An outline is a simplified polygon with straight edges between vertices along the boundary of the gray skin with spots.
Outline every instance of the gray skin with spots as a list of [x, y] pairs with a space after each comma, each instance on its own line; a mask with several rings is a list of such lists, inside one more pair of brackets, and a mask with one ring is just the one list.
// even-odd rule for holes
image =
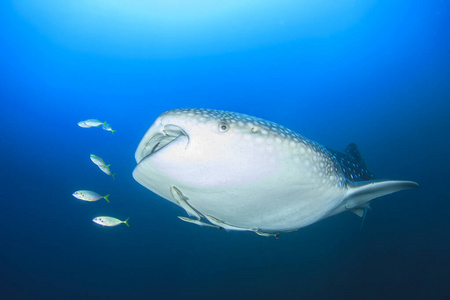
[[278, 124], [258, 118], [238, 113], [207, 109], [174, 109], [166, 112], [156, 119], [141, 141], [136, 151], [135, 157], [138, 164], [133, 173], [135, 180], [158, 195], [182, 207], [194, 219], [184, 221], [200, 225], [211, 223], [216, 226], [232, 230], [252, 231], [265, 236], [280, 232], [292, 231], [311, 224], [329, 216], [345, 211], [353, 211], [359, 215], [372, 199], [404, 189], [415, 188], [418, 184], [408, 181], [376, 181], [365, 165], [355, 144], [350, 144], [343, 154], [324, 147]]

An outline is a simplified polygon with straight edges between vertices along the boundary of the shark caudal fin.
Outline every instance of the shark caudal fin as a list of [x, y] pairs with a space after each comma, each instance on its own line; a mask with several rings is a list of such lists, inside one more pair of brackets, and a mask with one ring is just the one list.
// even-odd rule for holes
[[417, 182], [407, 181], [401, 181], [382, 180], [378, 181], [363, 181], [349, 184], [348, 192], [347, 193], [345, 202], [345, 208], [348, 210], [354, 210], [361, 207], [364, 207], [364, 204], [376, 198], [396, 192], [401, 190], [417, 188], [418, 186]]
[[362, 231], [363, 225], [367, 214], [368, 208], [365, 208], [362, 216], [362, 219], [360, 227], [360, 231]]
[[367, 202], [354, 208], [355, 209], [351, 209], [351, 213], [352, 212], [359, 217], [363, 218], [366, 213], [367, 209], [371, 209], [370, 204], [371, 203]]
[[409, 189], [417, 188], [419, 184], [409, 181], [371, 180], [369, 181], [349, 182], [347, 193], [340, 205], [326, 214], [323, 218], [329, 217], [345, 211], [350, 211], [354, 213], [358, 216], [364, 218], [367, 209], [371, 209], [369, 203], [373, 199], [399, 191]]

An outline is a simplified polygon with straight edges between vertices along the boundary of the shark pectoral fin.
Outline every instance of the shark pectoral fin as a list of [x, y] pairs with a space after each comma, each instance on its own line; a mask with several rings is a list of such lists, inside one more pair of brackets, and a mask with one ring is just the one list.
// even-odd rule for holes
[[190, 199], [184, 195], [179, 189], [174, 186], [173, 185], [170, 189], [172, 195], [176, 201], [179, 205], [179, 206], [183, 208], [189, 216], [197, 218], [197, 220], [200, 220], [201, 218], [200, 214], [191, 206], [190, 207], [189, 203], [186, 201]]
[[410, 181], [366, 181], [362, 182], [354, 183], [349, 186], [348, 192], [346, 196], [346, 201], [345, 208], [349, 210], [361, 208], [364, 208], [363, 204], [364, 204], [375, 198], [390, 194], [401, 190], [417, 188], [418, 184], [414, 182]]
[[199, 220], [187, 218], [186, 217], [178, 216], [179, 219], [184, 221], [187, 222], [201, 226], [204, 226], [216, 228], [220, 229], [220, 227], [218, 226], [206, 223], [203, 222]]

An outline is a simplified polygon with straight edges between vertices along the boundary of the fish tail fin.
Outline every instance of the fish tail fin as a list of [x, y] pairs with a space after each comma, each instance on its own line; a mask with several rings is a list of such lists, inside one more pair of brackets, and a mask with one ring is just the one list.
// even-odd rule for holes
[[111, 130], [112, 134], [113, 136], [114, 134], [117, 130]]
[[115, 180], [115, 177], [116, 173], [113, 173], [112, 175], [112, 179]]
[[122, 222], [124, 223], [128, 226], [126, 227], [130, 227], [128, 223], [129, 217], [124, 221]]
[[109, 204], [110, 202], [110, 200], [109, 202], [108, 197], [111, 195], [109, 194], [103, 197]]

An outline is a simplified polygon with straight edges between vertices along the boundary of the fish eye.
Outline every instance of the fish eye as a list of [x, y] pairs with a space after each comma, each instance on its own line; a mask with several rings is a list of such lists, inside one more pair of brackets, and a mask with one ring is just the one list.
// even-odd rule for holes
[[229, 125], [225, 122], [220, 122], [218, 126], [219, 131], [223, 133], [229, 130]]

